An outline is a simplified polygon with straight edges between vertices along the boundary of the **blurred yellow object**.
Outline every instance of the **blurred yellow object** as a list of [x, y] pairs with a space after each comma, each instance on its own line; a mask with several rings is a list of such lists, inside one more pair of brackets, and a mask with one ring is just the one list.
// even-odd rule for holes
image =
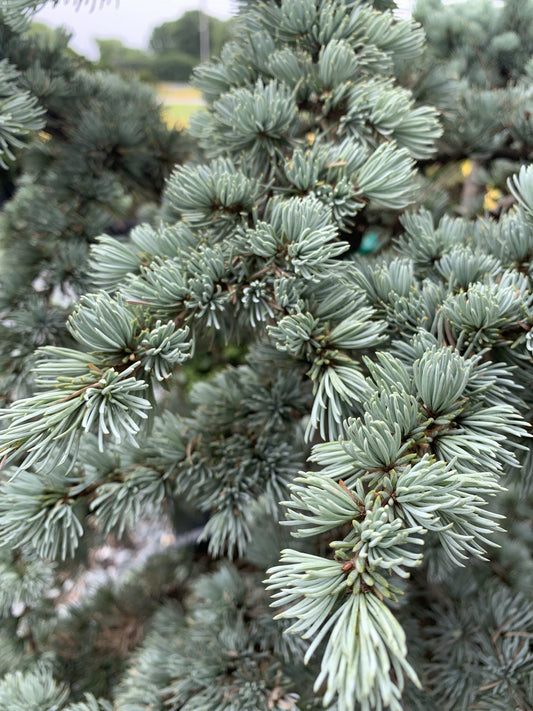
[[201, 92], [197, 89], [188, 85], [176, 84], [169, 82], [159, 82], [156, 88], [157, 94], [163, 103], [168, 104], [188, 104], [201, 105], [203, 102]]
[[204, 107], [200, 105], [168, 105], [162, 107], [162, 115], [168, 127], [180, 129], [186, 128], [189, 124], [189, 120], [192, 115], [198, 111], [204, 110]]
[[171, 128], [183, 129], [188, 126], [190, 116], [205, 107], [200, 91], [188, 85], [181, 85], [168, 82], [162, 82], [157, 84], [157, 94], [162, 104], [162, 113], [166, 123]]
[[484, 197], [483, 207], [485, 210], [492, 211], [497, 208], [499, 199], [504, 195], [501, 190], [496, 187], [488, 187], [487, 185], [488, 189]]
[[462, 176], [466, 178], [472, 172], [473, 166], [472, 160], [468, 159], [466, 159], [462, 161], [461, 166], [461, 170]]

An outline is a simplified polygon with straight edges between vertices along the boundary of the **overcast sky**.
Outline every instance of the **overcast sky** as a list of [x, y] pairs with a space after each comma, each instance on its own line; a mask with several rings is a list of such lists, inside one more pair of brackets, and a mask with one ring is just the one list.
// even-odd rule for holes
[[64, 25], [73, 35], [71, 44], [75, 50], [93, 59], [98, 59], [98, 50], [93, 38], [118, 38], [131, 47], [146, 48], [153, 28], [167, 21], [176, 19], [188, 10], [201, 8], [207, 13], [225, 20], [236, 12], [236, 3], [232, 0], [107, 0], [101, 7], [101, 0], [85, 2], [77, 9], [79, 4], [78, 0], [60, 0], [59, 4], [46, 6], [35, 15], [35, 19], [54, 27]]

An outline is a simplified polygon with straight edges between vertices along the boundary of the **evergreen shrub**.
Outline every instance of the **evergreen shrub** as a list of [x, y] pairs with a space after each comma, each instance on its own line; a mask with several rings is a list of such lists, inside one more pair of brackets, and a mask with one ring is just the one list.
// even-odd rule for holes
[[[209, 107], [191, 127], [206, 155], [205, 163], [177, 166], [167, 182], [159, 217], [133, 229], [127, 242], [104, 234], [91, 249], [90, 273], [94, 287], [77, 301], [67, 324], [74, 346], [45, 346], [36, 353], [35, 392], [3, 411], [0, 448], [5, 460], [0, 496], [0, 537], [2, 561], [2, 635], [10, 654], [1, 653], [0, 707], [74, 711], [297, 711], [530, 709], [532, 701], [533, 568], [531, 556], [532, 457], [530, 452], [533, 213], [533, 168], [523, 165], [508, 184], [516, 204], [498, 220], [444, 216], [438, 222], [427, 208], [397, 216], [418, 196], [417, 162], [430, 160], [441, 132], [436, 110], [417, 101], [396, 79], [406, 62], [419, 62], [425, 37], [416, 21], [395, 19], [389, 0], [264, 0], [245, 3], [235, 41], [225, 46], [221, 58], [194, 73]], [[60, 618], [46, 591], [83, 547], [92, 530], [118, 535], [135, 530], [145, 515], [178, 517], [185, 508], [204, 520], [200, 545], [189, 551], [169, 549]], [[239, 345], [245, 361], [216, 371], [188, 391], [184, 372], [207, 347], [224, 354], [224, 344]], [[359, 247], [377, 225], [383, 244], [378, 255], [362, 256]]]

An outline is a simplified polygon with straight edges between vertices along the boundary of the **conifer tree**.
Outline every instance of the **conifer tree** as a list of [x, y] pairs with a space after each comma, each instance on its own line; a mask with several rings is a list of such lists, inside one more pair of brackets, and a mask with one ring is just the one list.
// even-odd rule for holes
[[[533, 627], [531, 536], [531, 459], [529, 441], [532, 312], [530, 277], [533, 248], [533, 168], [524, 165], [508, 184], [517, 204], [499, 220], [444, 217], [437, 223], [427, 209], [403, 214], [396, 247], [366, 258], [352, 248], [378, 213], [403, 211], [417, 196], [416, 162], [431, 158], [441, 131], [435, 110], [418, 102], [396, 81], [403, 63], [417, 61], [424, 46], [420, 25], [393, 17], [389, 0], [265, 0], [245, 3], [235, 41], [225, 47], [220, 60], [200, 68], [195, 76], [209, 107], [192, 125], [207, 162], [176, 167], [167, 183], [159, 223], [136, 226], [127, 243], [105, 234], [92, 249], [90, 272], [95, 289], [79, 299], [67, 324], [75, 347], [42, 347], [36, 355], [35, 393], [4, 410], [0, 449], [6, 461], [0, 493], [0, 535], [7, 585], [2, 588], [2, 636], [6, 641], [0, 707], [80, 711], [200, 710], [223, 711], [378, 711], [530, 708], [533, 695], [531, 638]], [[203, 516], [206, 553], [168, 551], [118, 585], [106, 589], [61, 620], [41, 600], [57, 567], [76, 554], [92, 526], [121, 535], [149, 512], [179, 511], [185, 504]], [[246, 362], [218, 371], [186, 392], [187, 363], [224, 343], [239, 344]], [[93, 682], [94, 657], [117, 664], [106, 683]], [[121, 654], [109, 642], [109, 629], [123, 636], [136, 620]]]
[[458, 209], [461, 215], [471, 216], [489, 209], [496, 215], [510, 203], [505, 181], [532, 157], [531, 90], [533, 40], [530, 27], [533, 20], [533, 3], [529, 0], [506, 0], [501, 3], [484, 0], [443, 4], [442, 0], [417, 0], [414, 16], [424, 27], [428, 40], [424, 61], [408, 73], [416, 94], [439, 107], [444, 132], [433, 160], [428, 164], [432, 178], [428, 191], [433, 205], [441, 211]]
[[[90, 286], [85, 267], [90, 246], [104, 230], [115, 229], [115, 233], [126, 232], [142, 203], [158, 202], [165, 179], [176, 162], [181, 162], [188, 153], [187, 143], [179, 131], [169, 131], [163, 122], [156, 99], [148, 86], [91, 69], [90, 64], [67, 49], [69, 36], [60, 31], [46, 35], [27, 32], [32, 10], [43, 3], [10, 1], [0, 4], [1, 89], [0, 156], [4, 170], [11, 166], [19, 175], [6, 174], [16, 185], [7, 184], [0, 229], [2, 261], [0, 268], [0, 395], [4, 400], [30, 393], [34, 349], [45, 344], [66, 345], [71, 342], [64, 325], [73, 301]], [[15, 163], [15, 152], [21, 156]]]

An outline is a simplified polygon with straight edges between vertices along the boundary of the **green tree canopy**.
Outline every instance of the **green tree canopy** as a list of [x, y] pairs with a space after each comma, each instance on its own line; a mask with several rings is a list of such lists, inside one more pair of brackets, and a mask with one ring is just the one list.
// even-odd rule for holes
[[99, 61], [103, 68], [110, 69], [117, 71], [141, 71], [147, 69], [150, 63], [150, 57], [142, 50], [126, 46], [121, 40], [115, 39], [96, 39], [99, 51]]
[[[200, 62], [200, 36], [199, 32], [200, 18], [200, 11], [192, 10], [185, 13], [177, 20], [164, 23], [153, 30], [149, 43], [150, 49], [157, 55], [171, 54], [177, 51], [191, 56]], [[219, 55], [223, 45], [229, 39], [231, 22], [207, 16], [210, 40], [210, 55]]]

